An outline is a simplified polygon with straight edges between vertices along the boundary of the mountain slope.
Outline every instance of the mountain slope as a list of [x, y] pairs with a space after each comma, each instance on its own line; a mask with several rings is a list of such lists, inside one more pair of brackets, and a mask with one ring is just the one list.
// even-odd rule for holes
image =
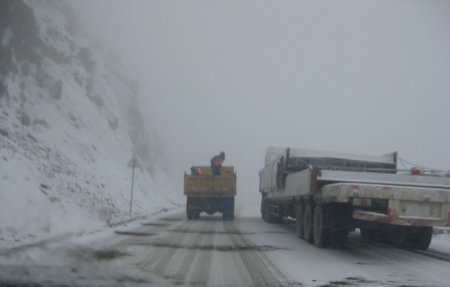
[[164, 172], [164, 163], [156, 135], [149, 131], [142, 119], [137, 98], [139, 91], [137, 83], [128, 77], [119, 61], [89, 39], [78, 25], [68, 3], [60, 1], [25, 1], [7, 0], [0, 2], [0, 186], [0, 245], [35, 237], [47, 233], [52, 234], [67, 229], [88, 228], [128, 218], [131, 181], [131, 169], [127, 164], [135, 154], [142, 167], [136, 171], [136, 181], [134, 195], [133, 215], [142, 214], [173, 206], [180, 198], [170, 186]]

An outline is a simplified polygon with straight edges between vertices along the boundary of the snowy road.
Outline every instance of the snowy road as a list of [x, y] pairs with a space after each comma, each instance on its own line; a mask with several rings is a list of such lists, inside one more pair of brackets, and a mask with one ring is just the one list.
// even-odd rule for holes
[[444, 258], [448, 253], [449, 235], [442, 235], [433, 240], [432, 251], [441, 255], [436, 258], [422, 254], [364, 241], [356, 233], [352, 233], [344, 249], [320, 249], [296, 238], [292, 222], [276, 225], [266, 223], [257, 217], [238, 217], [232, 222], [223, 222], [219, 216], [202, 216], [199, 221], [187, 221], [183, 213], [179, 212], [117, 228], [113, 232], [99, 236], [84, 236], [49, 246], [31, 247], [26, 251], [21, 250], [13, 257], [1, 258], [0, 272], [2, 281], [25, 282], [27, 277], [42, 285], [55, 286], [64, 281], [64, 286], [146, 286], [150, 285], [159, 286], [362, 286], [450, 286], [450, 262]]
[[[124, 250], [131, 254], [140, 254], [133, 263], [143, 270], [154, 272], [168, 279], [177, 285], [185, 283], [202, 286], [206, 285], [217, 286], [281, 286], [292, 285], [271, 261], [267, 255], [267, 253], [282, 249], [275, 246], [262, 244], [256, 245], [252, 243], [251, 237], [257, 233], [284, 233], [276, 228], [267, 227], [251, 228], [258, 221], [254, 219], [244, 219], [233, 222], [223, 222], [220, 217], [204, 217], [199, 221], [186, 221], [183, 217], [169, 218], [161, 219], [166, 223], [147, 224], [136, 230], [134, 234], [114, 245], [113, 249]], [[150, 234], [157, 234], [153, 238]]]

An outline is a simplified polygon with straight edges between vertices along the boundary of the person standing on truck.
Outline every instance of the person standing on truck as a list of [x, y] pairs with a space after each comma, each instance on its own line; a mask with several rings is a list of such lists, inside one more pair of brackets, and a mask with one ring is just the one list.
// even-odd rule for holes
[[214, 156], [211, 160], [211, 166], [212, 174], [215, 175], [219, 175], [221, 174], [222, 164], [225, 159], [225, 154], [226, 153], [222, 152], [218, 155]]

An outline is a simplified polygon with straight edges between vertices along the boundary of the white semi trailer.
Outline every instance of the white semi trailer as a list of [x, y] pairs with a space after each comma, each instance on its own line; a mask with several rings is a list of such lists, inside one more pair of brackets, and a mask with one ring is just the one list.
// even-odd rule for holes
[[296, 218], [296, 232], [299, 237], [322, 248], [329, 244], [342, 245], [350, 231], [359, 228], [363, 237], [370, 239], [390, 242], [400, 247], [427, 249], [432, 238], [433, 226], [450, 226], [450, 178], [448, 174], [436, 175], [400, 172], [397, 168], [397, 152], [381, 156], [367, 156], [316, 151], [301, 149], [269, 147], [266, 154], [265, 166], [260, 172], [261, 212], [264, 220], [271, 223], [279, 222], [286, 217]]

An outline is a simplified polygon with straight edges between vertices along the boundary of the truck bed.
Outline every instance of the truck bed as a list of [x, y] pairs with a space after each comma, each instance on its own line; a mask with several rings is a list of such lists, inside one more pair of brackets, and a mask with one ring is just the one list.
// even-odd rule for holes
[[313, 169], [305, 169], [305, 170], [288, 174], [284, 188], [280, 190], [274, 183], [276, 178], [270, 179], [266, 182], [271, 188], [267, 193], [267, 198], [276, 200], [280, 202], [287, 202], [304, 198], [310, 196], [314, 197], [315, 201], [325, 203], [347, 203], [353, 206], [353, 218], [357, 220], [370, 221], [389, 224], [402, 225], [437, 226], [448, 226], [450, 221], [450, 178], [433, 176], [360, 172], [325, 170], [314, 171]]
[[450, 178], [448, 177], [431, 176], [425, 175], [395, 174], [367, 172], [355, 172], [343, 171], [325, 170], [321, 170], [317, 179], [323, 183], [338, 182], [366, 183], [391, 185], [398, 186], [403, 186], [422, 187], [446, 189], [450, 190]]
[[185, 175], [184, 182], [184, 195], [191, 197], [214, 198], [219, 198], [232, 197], [236, 195], [236, 176], [233, 174], [224, 174], [219, 176], [207, 175]]
[[329, 202], [347, 203], [354, 206], [352, 217], [357, 220], [372, 221], [382, 223], [398, 225], [427, 226], [448, 226], [450, 218], [450, 190], [442, 189], [404, 186], [394, 186], [374, 184], [336, 183], [323, 186], [314, 196], [320, 201]]

